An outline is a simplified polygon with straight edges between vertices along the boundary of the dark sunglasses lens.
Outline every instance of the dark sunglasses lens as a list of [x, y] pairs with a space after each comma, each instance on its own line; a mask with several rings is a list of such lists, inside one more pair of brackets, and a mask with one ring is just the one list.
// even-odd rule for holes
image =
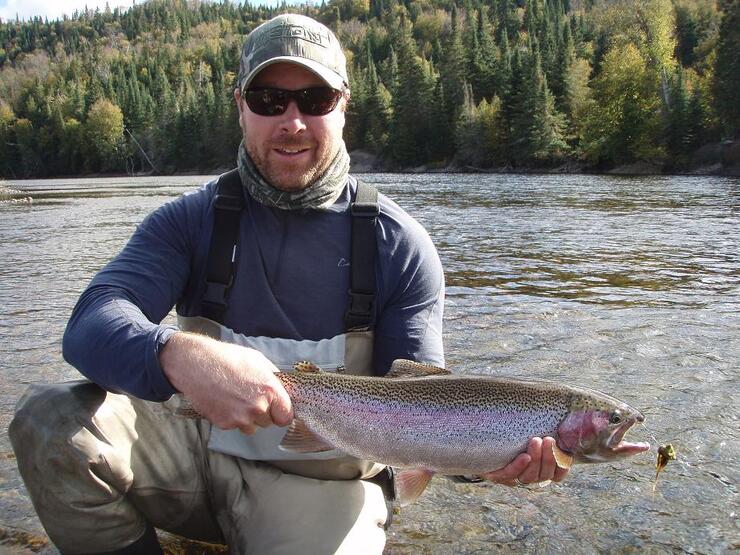
[[341, 96], [341, 92], [335, 89], [328, 87], [314, 87], [301, 91], [298, 103], [299, 110], [303, 113], [309, 115], [324, 115], [329, 113], [335, 108]]
[[261, 89], [252, 89], [246, 91], [246, 102], [251, 111], [259, 115], [266, 116], [270, 116], [279, 115], [285, 112], [288, 106], [289, 98], [287, 91], [283, 91], [279, 89], [274, 89], [265, 88]]
[[256, 88], [245, 91], [245, 100], [250, 110], [258, 115], [267, 116], [273, 116], [283, 114], [287, 109], [291, 98], [296, 100], [299, 110], [306, 115], [318, 116], [330, 113], [336, 106], [342, 95], [341, 91], [328, 87], [313, 87], [296, 91], [271, 88]]

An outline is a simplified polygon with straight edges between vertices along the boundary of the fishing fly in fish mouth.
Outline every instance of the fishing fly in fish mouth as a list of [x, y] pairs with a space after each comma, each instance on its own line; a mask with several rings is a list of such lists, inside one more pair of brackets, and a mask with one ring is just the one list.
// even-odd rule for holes
[[[325, 372], [310, 363], [298, 363], [294, 371], [277, 374], [292, 400], [295, 418], [286, 431], [281, 447], [286, 450], [304, 453], [316, 453], [336, 450], [360, 459], [375, 461], [396, 468], [396, 489], [401, 505], [413, 502], [423, 491], [434, 474], [487, 476], [505, 466], [526, 449], [531, 438], [550, 436], [556, 441], [542, 445], [552, 449], [559, 467], [566, 469], [576, 463], [597, 463], [621, 459], [649, 450], [649, 443], [624, 441], [625, 434], [636, 424], [645, 421], [641, 413], [620, 400], [595, 390], [544, 381], [452, 374], [445, 369], [398, 359], [385, 377], [371, 377]], [[186, 408], [180, 411], [181, 415], [196, 416]]]

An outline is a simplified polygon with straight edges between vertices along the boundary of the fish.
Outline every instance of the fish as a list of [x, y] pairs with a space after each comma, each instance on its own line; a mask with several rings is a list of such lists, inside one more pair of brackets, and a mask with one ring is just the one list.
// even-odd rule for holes
[[396, 468], [396, 491], [403, 506], [418, 498], [434, 475], [478, 475], [504, 467], [526, 449], [531, 438], [549, 436], [557, 440], [554, 452], [558, 466], [567, 468], [576, 463], [599, 463], [621, 459], [649, 450], [648, 442], [629, 443], [623, 438], [632, 425], [644, 422], [644, 416], [629, 405], [604, 393], [584, 387], [564, 385], [556, 382], [476, 375], [454, 374], [445, 369], [406, 360], [396, 360], [386, 377], [372, 377], [326, 372], [308, 362], [296, 363], [295, 371], [276, 373], [292, 401], [294, 417], [281, 443], [281, 449], [303, 453], [316, 453], [337, 449], [349, 455]]

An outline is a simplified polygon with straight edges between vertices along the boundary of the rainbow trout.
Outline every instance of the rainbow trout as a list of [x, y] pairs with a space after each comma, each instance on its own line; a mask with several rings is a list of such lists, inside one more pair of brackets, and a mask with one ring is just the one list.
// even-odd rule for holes
[[366, 377], [324, 372], [310, 363], [297, 363], [295, 372], [277, 374], [292, 400], [295, 418], [281, 444], [281, 448], [306, 453], [339, 449], [352, 456], [404, 469], [397, 474], [397, 486], [402, 504], [410, 502], [420, 495], [434, 473], [453, 475], [479, 474], [504, 467], [527, 448], [530, 438], [548, 435], [556, 439], [555, 456], [560, 467], [568, 468], [573, 463], [594, 463], [615, 460], [649, 450], [649, 444], [624, 442], [624, 434], [635, 424], [644, 420], [641, 413], [615, 398], [594, 390], [544, 381], [452, 374], [442, 369], [399, 359], [386, 377]]

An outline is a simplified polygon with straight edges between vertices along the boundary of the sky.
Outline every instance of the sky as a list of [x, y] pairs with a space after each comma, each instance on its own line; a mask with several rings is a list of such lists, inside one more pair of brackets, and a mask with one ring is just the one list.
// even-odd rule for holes
[[[50, 21], [54, 19], [61, 18], [63, 14], [71, 15], [75, 10], [82, 11], [87, 6], [90, 10], [99, 7], [103, 11], [107, 0], [0, 0], [0, 19], [7, 20], [15, 19], [16, 14], [22, 19], [28, 19], [35, 16], [47, 17]], [[134, 0], [109, 0], [109, 4], [112, 10], [119, 6], [127, 9], [134, 4]]]
[[[3, 21], [14, 20], [17, 16], [27, 20], [35, 16], [47, 17], [49, 21], [60, 18], [64, 14], [70, 16], [76, 11], [82, 11], [86, 7], [93, 10], [97, 7], [103, 10], [106, 4], [106, 0], [0, 0], [0, 17]], [[111, 10], [117, 7], [128, 8], [134, 4], [136, 0], [107, 0]], [[257, 5], [277, 5], [280, 0], [258, 0]], [[295, 2], [288, 0], [288, 5]], [[146, 0], [137, 0], [141, 3]]]

